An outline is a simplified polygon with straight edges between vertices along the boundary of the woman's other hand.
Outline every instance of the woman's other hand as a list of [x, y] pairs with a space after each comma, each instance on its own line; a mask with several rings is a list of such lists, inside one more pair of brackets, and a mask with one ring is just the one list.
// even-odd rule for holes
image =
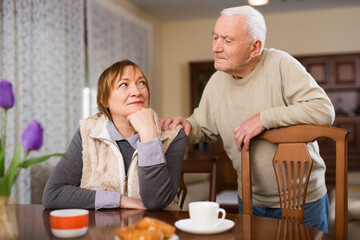
[[122, 195], [121, 194], [120, 201], [120, 208], [124, 208], [141, 209], [146, 209], [146, 208], [143, 203], [141, 199], [138, 199], [129, 197]]
[[152, 140], [160, 136], [159, 135], [156, 125], [154, 117], [154, 111], [150, 108], [144, 108], [128, 116], [128, 122], [132, 125], [135, 130], [140, 136], [141, 141], [144, 142]]

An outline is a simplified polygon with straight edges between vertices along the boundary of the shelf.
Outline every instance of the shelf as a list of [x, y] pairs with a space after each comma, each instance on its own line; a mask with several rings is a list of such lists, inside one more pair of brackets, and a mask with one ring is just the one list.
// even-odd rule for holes
[[348, 91], [360, 91], [360, 87], [356, 86], [356, 87], [338, 86], [320, 86], [327, 92], [331, 92]]

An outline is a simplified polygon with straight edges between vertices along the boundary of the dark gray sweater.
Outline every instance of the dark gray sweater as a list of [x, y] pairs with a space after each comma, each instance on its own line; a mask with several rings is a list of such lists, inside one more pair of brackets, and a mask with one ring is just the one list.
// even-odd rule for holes
[[[85, 209], [112, 208], [119, 207], [120, 197], [120, 192], [115, 196], [113, 192], [97, 191], [80, 188], [83, 164], [82, 159], [82, 141], [79, 129], [74, 136], [66, 152], [68, 158], [62, 158], [56, 166], [45, 187], [43, 198], [43, 206], [48, 209], [65, 208], [87, 208]], [[154, 210], [164, 209], [174, 198], [177, 192], [182, 162], [186, 146], [186, 136], [182, 128], [181, 130], [169, 147], [165, 154], [166, 163], [164, 163], [147, 166], [139, 166], [139, 173], [140, 195], [143, 202], [147, 209]], [[99, 201], [111, 202], [111, 204], [101, 204], [99, 208]], [[130, 144], [120, 146], [123, 153], [123, 148], [127, 146], [131, 148]], [[143, 151], [138, 150], [139, 158]], [[154, 156], [154, 154], [150, 154], [143, 157]], [[154, 140], [151, 144], [158, 144]], [[152, 149], [162, 149], [160, 148], [149, 148]]]

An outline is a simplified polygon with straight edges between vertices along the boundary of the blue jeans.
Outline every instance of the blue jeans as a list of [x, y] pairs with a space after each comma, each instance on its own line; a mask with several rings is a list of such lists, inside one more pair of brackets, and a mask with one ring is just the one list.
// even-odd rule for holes
[[[329, 204], [328, 195], [326, 194], [322, 198], [314, 202], [309, 203], [305, 204], [303, 224], [320, 230], [326, 233], [328, 233], [329, 209]], [[253, 216], [273, 217], [271, 218], [281, 219], [281, 212], [280, 208], [265, 208], [253, 205]], [[242, 213], [242, 199], [238, 196], [239, 209], [239, 213]]]

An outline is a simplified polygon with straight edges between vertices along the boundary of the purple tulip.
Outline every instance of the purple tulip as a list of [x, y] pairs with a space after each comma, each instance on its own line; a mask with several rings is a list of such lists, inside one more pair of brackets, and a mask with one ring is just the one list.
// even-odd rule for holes
[[41, 125], [41, 124], [36, 121], [33, 121], [29, 123], [27, 127], [23, 132], [21, 138], [22, 145], [28, 150], [39, 150], [41, 147], [43, 143], [43, 129]]
[[15, 98], [14, 93], [12, 88], [12, 84], [8, 81], [4, 79], [0, 79], [0, 107], [7, 109], [12, 108], [15, 104]]

